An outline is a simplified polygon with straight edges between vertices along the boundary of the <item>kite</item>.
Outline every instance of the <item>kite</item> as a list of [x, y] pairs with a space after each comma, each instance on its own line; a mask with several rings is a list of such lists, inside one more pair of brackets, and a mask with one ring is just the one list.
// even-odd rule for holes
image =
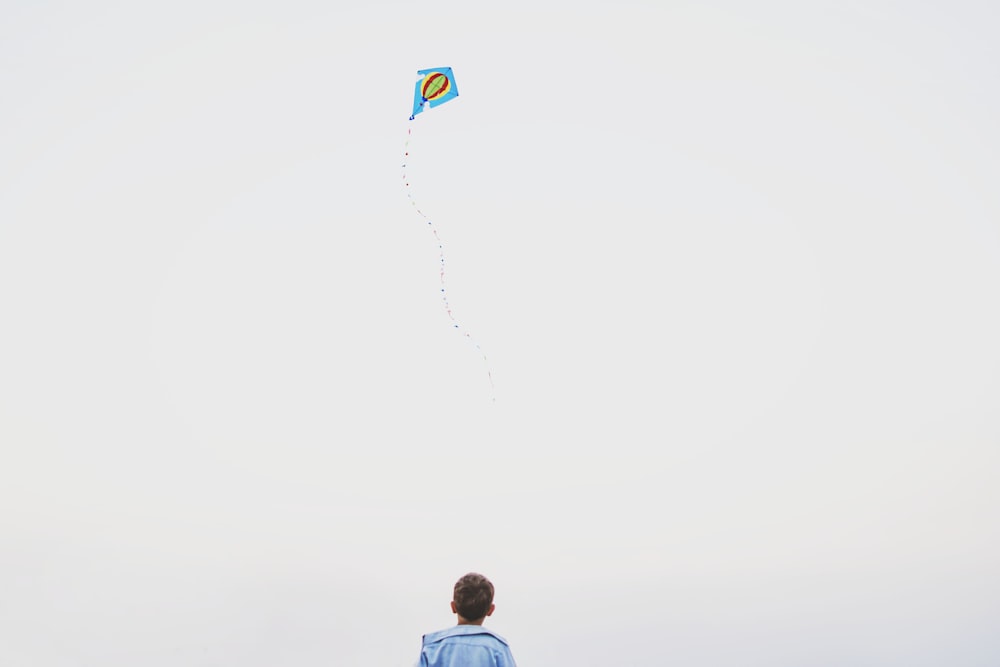
[[434, 108], [451, 100], [458, 96], [458, 90], [455, 84], [454, 76], [450, 67], [424, 69], [418, 71], [419, 78], [415, 85], [413, 109], [410, 120], [414, 119], [416, 115], [424, 110], [425, 105]]
[[409, 159], [409, 145], [412, 134], [412, 124], [416, 116], [427, 108], [434, 108], [451, 100], [458, 96], [458, 90], [451, 67], [443, 67], [419, 70], [414, 92], [413, 110], [409, 118], [410, 124], [407, 130], [407, 138], [404, 146], [403, 179], [408, 199], [415, 210], [424, 220], [432, 233], [439, 252], [440, 293], [445, 310], [455, 329], [464, 335], [480, 354], [483, 360], [489, 382], [492, 399], [495, 403], [495, 388], [488, 360], [481, 347], [466, 329], [460, 325], [454, 314], [448, 299], [445, 283], [445, 256], [443, 243], [432, 221], [420, 209], [413, 198], [406, 170]]

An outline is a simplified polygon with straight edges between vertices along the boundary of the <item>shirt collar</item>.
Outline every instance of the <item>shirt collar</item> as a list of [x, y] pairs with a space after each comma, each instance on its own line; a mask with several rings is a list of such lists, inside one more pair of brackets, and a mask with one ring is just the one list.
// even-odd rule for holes
[[463, 625], [457, 625], [447, 629], [424, 635], [423, 642], [425, 645], [431, 643], [450, 637], [486, 634], [495, 638], [507, 646], [507, 643], [505, 639], [488, 629], [480, 625], [465, 624]]

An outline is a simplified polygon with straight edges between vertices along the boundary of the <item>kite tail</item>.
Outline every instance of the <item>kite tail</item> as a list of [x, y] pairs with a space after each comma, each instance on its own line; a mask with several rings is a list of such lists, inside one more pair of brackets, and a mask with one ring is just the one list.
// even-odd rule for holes
[[412, 123], [415, 117], [411, 116], [409, 125], [407, 129], [407, 137], [404, 147], [404, 152], [402, 168], [403, 172], [402, 176], [407, 196], [416, 213], [423, 218], [433, 235], [439, 251], [439, 262], [440, 292], [444, 308], [456, 331], [462, 334], [474, 347], [480, 355], [483, 361], [489, 382], [492, 401], [496, 402], [495, 391], [495, 386], [493, 381], [491, 368], [487, 356], [479, 344], [455, 317], [448, 299], [448, 295], [445, 282], [445, 256], [443, 248], [443, 243], [432, 221], [421, 211], [413, 197], [406, 171], [409, 153], [409, 144], [412, 131]]

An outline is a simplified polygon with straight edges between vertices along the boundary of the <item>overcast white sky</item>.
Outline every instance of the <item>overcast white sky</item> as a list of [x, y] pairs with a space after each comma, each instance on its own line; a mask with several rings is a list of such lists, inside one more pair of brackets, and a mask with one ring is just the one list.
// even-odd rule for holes
[[[50, 667], [412, 665], [422, 633], [450, 625], [450, 586], [464, 571], [481, 570], [497, 583], [497, 611], [487, 624], [508, 638], [520, 665], [820, 665], [995, 666], [1000, 660], [1000, 193], [999, 11], [990, 2], [440, 2], [1, 2], [0, 16], [0, 664]], [[496, 403], [476, 349], [452, 330], [439, 298], [435, 240], [406, 199], [400, 168], [416, 69], [453, 66], [461, 97], [416, 118], [408, 170], [413, 193], [444, 239], [451, 305], [490, 358]]]

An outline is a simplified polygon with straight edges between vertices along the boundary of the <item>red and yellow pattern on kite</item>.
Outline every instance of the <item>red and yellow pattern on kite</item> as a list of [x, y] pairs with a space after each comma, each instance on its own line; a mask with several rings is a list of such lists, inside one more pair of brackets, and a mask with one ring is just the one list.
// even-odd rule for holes
[[422, 97], [428, 101], [435, 101], [447, 94], [451, 88], [451, 83], [448, 76], [440, 72], [434, 72], [426, 77], [422, 82], [421, 91]]

